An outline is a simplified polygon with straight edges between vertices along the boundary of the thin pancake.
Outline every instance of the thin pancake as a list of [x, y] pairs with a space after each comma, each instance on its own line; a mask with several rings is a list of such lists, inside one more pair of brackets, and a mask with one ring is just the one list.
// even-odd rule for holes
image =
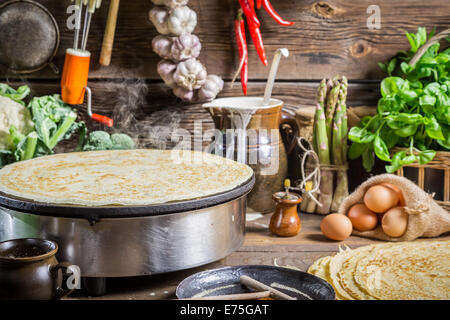
[[419, 242], [401, 243], [389, 247], [383, 246], [378, 247], [370, 254], [360, 260], [357, 265], [355, 275], [355, 280], [358, 284], [361, 287], [372, 296], [381, 299], [395, 300], [418, 299], [450, 299], [450, 241], [423, 241]]
[[246, 165], [222, 157], [199, 152], [184, 151], [182, 159], [177, 158], [179, 152], [166, 150], [117, 150], [59, 154], [16, 163], [7, 166], [0, 170], [0, 191], [13, 196], [46, 203], [92, 206], [115, 205], [148, 205], [201, 198], [231, 190], [249, 180], [253, 174], [252, 169]]

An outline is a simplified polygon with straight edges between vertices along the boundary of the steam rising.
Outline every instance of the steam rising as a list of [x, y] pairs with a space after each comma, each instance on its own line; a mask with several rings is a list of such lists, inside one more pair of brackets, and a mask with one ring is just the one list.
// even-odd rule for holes
[[[182, 118], [176, 106], [167, 106], [167, 96], [163, 94], [165, 98], [160, 101], [147, 101], [148, 86], [144, 79], [138, 75], [138, 72], [127, 70], [116, 70], [115, 78], [126, 79], [120, 83], [114, 82], [113, 86], [116, 99], [112, 115], [114, 122], [114, 132], [126, 133], [134, 139], [137, 148], [151, 148], [166, 149], [170, 147], [167, 143], [170, 139], [172, 133], [178, 128]], [[173, 105], [176, 104], [175, 100]]]

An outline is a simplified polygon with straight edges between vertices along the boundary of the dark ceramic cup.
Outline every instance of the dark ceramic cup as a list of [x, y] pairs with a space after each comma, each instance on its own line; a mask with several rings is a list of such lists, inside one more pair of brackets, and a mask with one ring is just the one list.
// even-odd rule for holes
[[73, 290], [64, 289], [58, 284], [61, 277], [59, 275], [61, 269], [63, 276], [67, 274], [67, 263], [58, 263], [55, 256], [58, 250], [57, 244], [51, 241], [40, 239], [17, 239], [0, 242], [0, 300], [46, 300], [59, 299], [71, 293]]

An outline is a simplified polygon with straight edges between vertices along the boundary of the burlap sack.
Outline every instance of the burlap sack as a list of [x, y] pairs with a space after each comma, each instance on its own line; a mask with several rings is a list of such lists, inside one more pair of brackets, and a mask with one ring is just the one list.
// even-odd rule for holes
[[340, 214], [346, 214], [353, 205], [359, 203], [363, 203], [363, 198], [366, 191], [372, 186], [383, 183], [390, 183], [396, 185], [403, 193], [406, 205], [405, 210], [409, 215], [407, 230], [403, 236], [395, 238], [386, 235], [379, 224], [376, 229], [363, 232], [353, 231], [354, 235], [389, 241], [410, 241], [422, 237], [436, 237], [442, 234], [450, 231], [450, 213], [435, 202], [430, 195], [421, 189], [411, 181], [406, 178], [390, 174], [384, 174], [372, 177], [362, 184], [350, 195], [343, 201], [339, 209]]

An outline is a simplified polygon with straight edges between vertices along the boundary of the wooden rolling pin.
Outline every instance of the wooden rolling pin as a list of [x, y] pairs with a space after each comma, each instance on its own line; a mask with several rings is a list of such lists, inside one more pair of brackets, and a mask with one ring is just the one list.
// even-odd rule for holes
[[251, 289], [258, 290], [270, 291], [272, 297], [276, 299], [283, 300], [297, 300], [297, 299], [271, 287], [260, 282], [247, 276], [241, 276], [240, 279], [240, 283], [246, 286]]
[[120, 0], [111, 0], [109, 10], [105, 31], [102, 47], [100, 58], [100, 64], [104, 66], [109, 66], [111, 61], [111, 57], [113, 48], [117, 19]]

